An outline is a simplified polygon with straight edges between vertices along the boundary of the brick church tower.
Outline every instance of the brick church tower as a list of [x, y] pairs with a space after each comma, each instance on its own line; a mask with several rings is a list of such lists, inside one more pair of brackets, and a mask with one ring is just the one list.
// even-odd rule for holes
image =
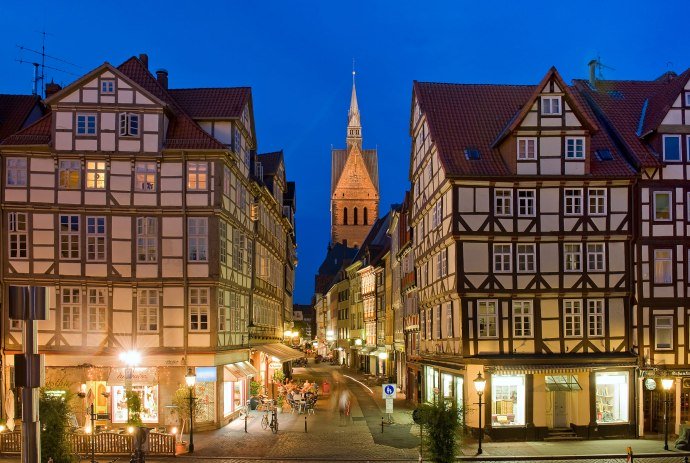
[[379, 194], [377, 149], [363, 149], [360, 116], [358, 105], [353, 70], [353, 83], [350, 108], [348, 114], [348, 124], [346, 141], [347, 145], [346, 149], [332, 149], [331, 196], [331, 243], [341, 243], [351, 247], [360, 247], [367, 235], [372, 225], [378, 217]]

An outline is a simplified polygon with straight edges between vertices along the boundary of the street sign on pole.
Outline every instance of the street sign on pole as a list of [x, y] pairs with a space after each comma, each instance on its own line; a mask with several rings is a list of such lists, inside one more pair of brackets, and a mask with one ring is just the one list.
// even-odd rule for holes
[[396, 394], [397, 388], [395, 383], [390, 383], [386, 384], [382, 384], [382, 398], [385, 399], [394, 399], [396, 398]]
[[393, 399], [385, 399], [386, 401], [386, 414], [392, 414], [393, 412]]

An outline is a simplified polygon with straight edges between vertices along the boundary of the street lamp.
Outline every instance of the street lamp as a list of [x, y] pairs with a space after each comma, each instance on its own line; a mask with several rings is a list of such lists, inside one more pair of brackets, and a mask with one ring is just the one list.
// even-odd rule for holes
[[[132, 388], [132, 383], [133, 369], [140, 364], [141, 360], [141, 355], [138, 351], [132, 350], [124, 351], [119, 354], [119, 359], [126, 365], [125, 372], [125, 385], [126, 397], [128, 397], [131, 392]], [[127, 418], [128, 424], [130, 419], [129, 410], [129, 403], [127, 403]], [[87, 392], [85, 386], [83, 392]]]
[[189, 367], [185, 380], [186, 384], [189, 389], [189, 397], [190, 419], [190, 434], [189, 453], [193, 453], [194, 451], [193, 433], [194, 413], [194, 402], [195, 398], [193, 393], [196, 380], [196, 376], [194, 372], [191, 367]]
[[480, 371], [477, 376], [474, 380], [474, 385], [478, 395], [479, 426], [478, 450], [477, 455], [482, 454], [482, 439], [483, 435], [482, 418], [482, 398], [483, 394], [486, 384], [486, 380], [482, 376]]
[[668, 412], [669, 404], [670, 400], [669, 393], [671, 389], [674, 384], [674, 378], [666, 377], [661, 380], [662, 384], [662, 387], [665, 392], [664, 406], [664, 450], [669, 450], [668, 445]]

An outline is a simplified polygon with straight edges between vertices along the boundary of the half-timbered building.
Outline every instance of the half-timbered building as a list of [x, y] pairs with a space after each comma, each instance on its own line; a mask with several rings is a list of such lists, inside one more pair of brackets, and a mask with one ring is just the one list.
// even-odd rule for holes
[[670, 410], [671, 432], [678, 432], [681, 424], [690, 419], [689, 323], [690, 317], [690, 240], [687, 233], [690, 220], [690, 98], [690, 69], [679, 75], [669, 72], [654, 80], [618, 81], [596, 79], [593, 68], [590, 81], [576, 81], [577, 88], [585, 96], [603, 125], [609, 128], [618, 145], [641, 175], [634, 196], [636, 235], [634, 254], [635, 302], [632, 309], [633, 331], [632, 343], [640, 357], [640, 374], [635, 386], [639, 400], [638, 435], [662, 433], [664, 424], [664, 396], [659, 379], [669, 375], [676, 380], [670, 395], [671, 403]]
[[[253, 183], [250, 174], [251, 152], [257, 148], [250, 88], [169, 89], [167, 71], [159, 70], [154, 77], [148, 68], [148, 58], [141, 54], [116, 67], [106, 63], [46, 98], [47, 115], [2, 141], [0, 149], [4, 171], [2, 185], [3, 229], [13, 230], [4, 238], [2, 272], [6, 300], [8, 284], [48, 286], [50, 293], [49, 318], [38, 326], [39, 351], [46, 354], [47, 380], [65, 382], [84, 392], [98, 413], [109, 413], [113, 424], [127, 421], [124, 393], [126, 366], [119, 354], [135, 349], [142, 356], [131, 377], [133, 389], [141, 395], [144, 423], [162, 425], [176, 424], [169, 405], [189, 368], [195, 368], [197, 377], [196, 394], [202, 405], [197, 420], [201, 426], [217, 426], [236, 416], [247, 398], [249, 378], [259, 374], [250, 363], [250, 320], [257, 320], [257, 311], [250, 311], [251, 296], [257, 282], [254, 261]], [[11, 379], [12, 354], [21, 351], [21, 326], [15, 322], [3, 328], [5, 377]], [[277, 246], [285, 256], [285, 230], [281, 230]], [[262, 243], [276, 239], [259, 232]], [[273, 323], [267, 336], [278, 336]], [[282, 209], [275, 221], [282, 221]]]
[[[443, 84], [414, 82], [411, 121], [412, 151], [409, 177], [412, 183], [411, 211], [420, 316], [420, 355], [423, 366], [424, 400], [434, 400], [436, 393], [461, 405], [478, 401], [472, 382], [480, 371], [487, 379], [484, 414], [487, 432], [494, 438], [540, 439], [552, 431], [566, 429], [581, 436], [634, 436], [634, 377], [636, 358], [631, 352], [631, 244], [632, 240], [631, 201], [635, 172], [577, 92], [565, 84], [553, 67], [536, 86]], [[465, 415], [468, 426], [477, 428], [477, 408], [471, 405]]]

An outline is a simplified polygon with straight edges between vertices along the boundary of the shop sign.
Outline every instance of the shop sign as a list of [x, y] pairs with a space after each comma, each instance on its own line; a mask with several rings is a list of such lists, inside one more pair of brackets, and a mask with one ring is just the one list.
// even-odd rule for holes
[[390, 384], [383, 384], [382, 387], [382, 398], [385, 399], [395, 399], [396, 397], [396, 385], [397, 384], [394, 383]]
[[196, 367], [195, 371], [196, 375], [196, 382], [215, 382], [217, 379], [217, 371], [216, 367]]
[[113, 368], [108, 378], [107, 384], [111, 386], [125, 385], [125, 380], [130, 380], [127, 376], [131, 375], [131, 379], [133, 385], [150, 385], [157, 384], [157, 372], [155, 368], [135, 368], [131, 369], [127, 368]]
[[271, 362], [268, 367], [275, 370], [283, 368], [282, 367], [282, 363], [278, 362]]
[[648, 390], [652, 391], [656, 389], [657, 385], [655, 379], [651, 378], [647, 378], [645, 381], [645, 388]]

